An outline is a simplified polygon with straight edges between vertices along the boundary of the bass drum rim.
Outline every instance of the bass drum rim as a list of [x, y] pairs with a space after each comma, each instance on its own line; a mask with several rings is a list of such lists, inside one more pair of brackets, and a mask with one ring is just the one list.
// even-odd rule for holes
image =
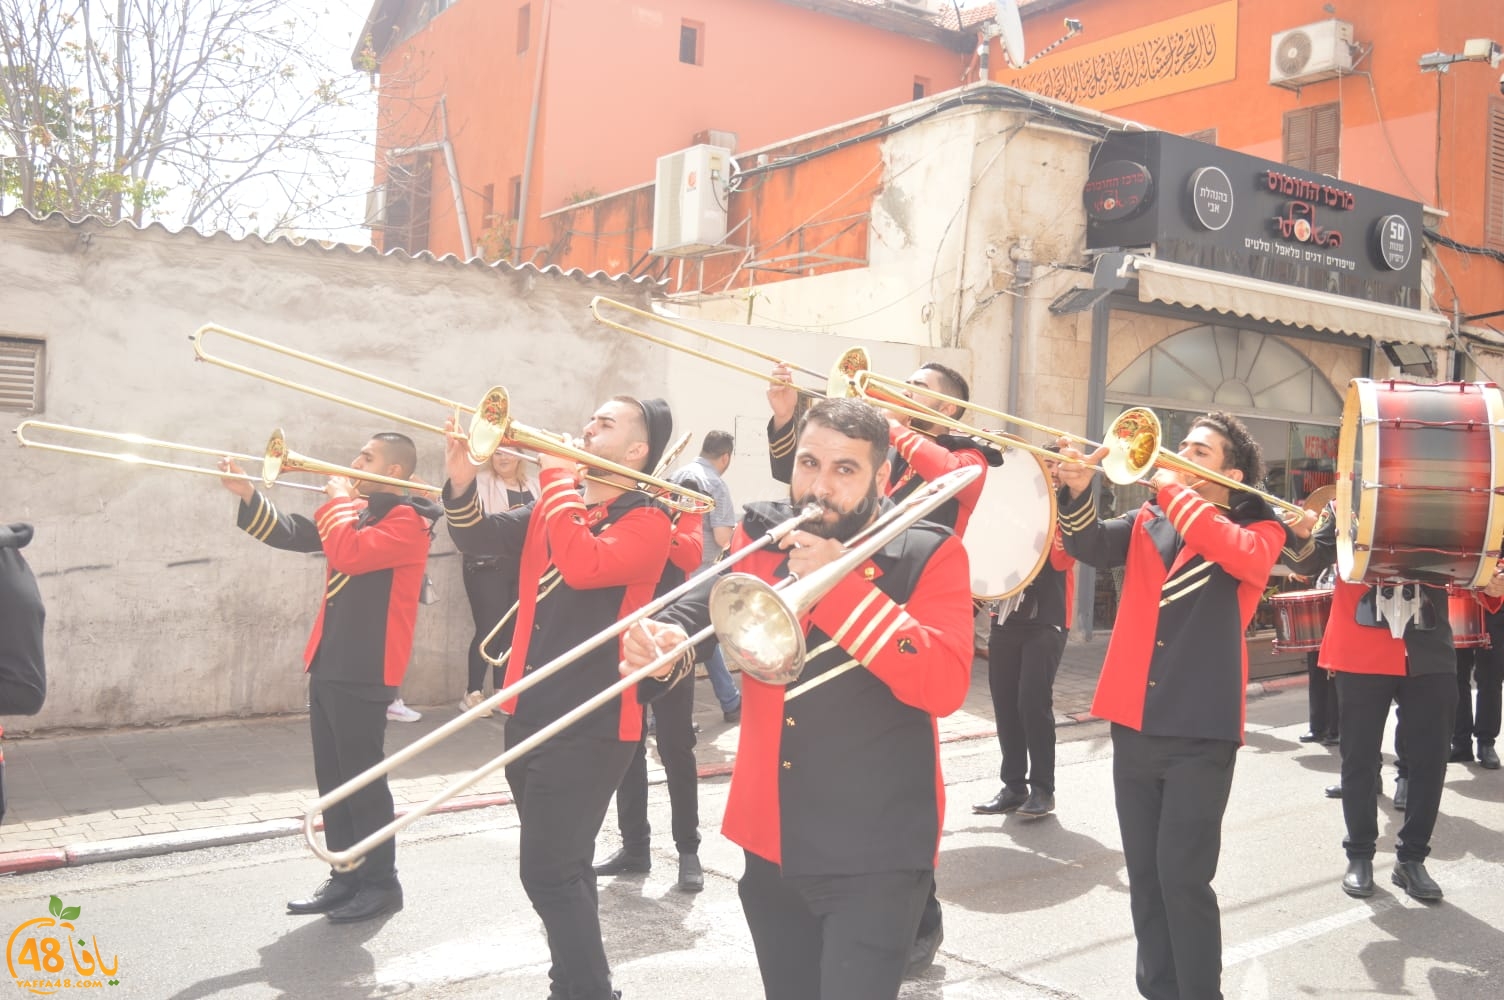
[[[1044, 460], [1037, 454], [1018, 448], [1009, 448], [1004, 454], [1004, 465], [987, 467], [982, 490], [961, 539], [971, 562], [972, 599], [980, 601], [1006, 600], [1024, 591], [1043, 568], [1050, 554], [1058, 528], [1056, 495]], [[1009, 530], [1007, 513], [991, 513], [991, 505], [1001, 504], [998, 511], [1007, 512], [1017, 509], [1017, 497], [1010, 492], [1015, 471], [1004, 472], [1010, 461], [1030, 461], [1039, 474], [1036, 485], [1042, 484], [1047, 508], [1047, 522], [1042, 536], [1043, 544], [1031, 565], [1016, 584], [1009, 586], [1002, 572], [991, 576], [998, 552], [986, 548], [996, 532]], [[997, 590], [989, 593], [980, 593], [978, 589]]]

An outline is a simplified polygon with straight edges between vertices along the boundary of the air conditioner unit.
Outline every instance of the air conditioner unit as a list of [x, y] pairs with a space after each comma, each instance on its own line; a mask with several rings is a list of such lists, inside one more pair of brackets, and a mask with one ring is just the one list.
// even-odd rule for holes
[[889, 4], [896, 8], [927, 16], [933, 16], [940, 13], [942, 2], [949, 6], [949, 0], [888, 0]]
[[730, 151], [724, 147], [701, 144], [660, 157], [657, 161], [652, 253], [671, 256], [687, 256], [713, 249], [721, 245], [727, 233], [727, 209], [729, 194]]
[[362, 225], [368, 228], [380, 228], [385, 226], [387, 206], [386, 193], [386, 186], [382, 185], [368, 190], [366, 198], [365, 216]]
[[1271, 46], [1270, 85], [1294, 88], [1333, 78], [1352, 70], [1353, 27], [1350, 23], [1333, 19], [1315, 23], [1273, 35]]

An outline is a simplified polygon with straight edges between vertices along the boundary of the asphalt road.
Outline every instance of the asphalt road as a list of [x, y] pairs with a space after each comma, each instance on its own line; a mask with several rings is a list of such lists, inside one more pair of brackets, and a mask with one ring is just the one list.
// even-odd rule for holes
[[[153, 998], [543, 998], [547, 991], [545, 942], [516, 877], [516, 823], [510, 807], [424, 820], [403, 841], [398, 858], [408, 906], [382, 923], [337, 927], [317, 917], [287, 917], [281, 903], [316, 886], [323, 871], [294, 839], [0, 879], [0, 928], [10, 945], [0, 996], [32, 996], [5, 978], [20, 972], [18, 924], [47, 916], [50, 895], [80, 912], [71, 921], [83, 949], [116, 959], [118, 987], [101, 986], [107, 996]], [[1342, 894], [1341, 809], [1321, 796], [1337, 767], [1335, 752], [1298, 744], [1305, 702], [1299, 692], [1252, 701], [1248, 742], [1238, 761], [1217, 886], [1222, 901], [1226, 997], [1241, 1000], [1399, 996], [1464, 1000], [1498, 1000], [1504, 988], [1504, 773], [1452, 765], [1430, 869], [1448, 894], [1444, 904], [1423, 907], [1388, 884], [1396, 816], [1383, 799], [1377, 895], [1361, 903]], [[974, 816], [968, 807], [996, 791], [996, 743], [984, 740], [948, 745], [945, 760], [951, 804], [939, 878], [947, 935], [935, 968], [902, 991], [904, 999], [1039, 998], [1110, 1000], [1134, 997], [1132, 932], [1112, 798], [1106, 727], [1092, 724], [1062, 730], [1057, 815], [1037, 822]], [[763, 991], [735, 892], [741, 852], [712, 832], [702, 849], [708, 889], [697, 897], [676, 893], [665, 789], [655, 785], [651, 801], [659, 851], [649, 876], [601, 881], [601, 910], [617, 985], [631, 998], [759, 1000]], [[724, 780], [702, 783], [702, 816], [719, 816], [727, 786]], [[66, 953], [59, 977], [78, 978]], [[602, 835], [600, 854], [615, 849], [612, 836]]]

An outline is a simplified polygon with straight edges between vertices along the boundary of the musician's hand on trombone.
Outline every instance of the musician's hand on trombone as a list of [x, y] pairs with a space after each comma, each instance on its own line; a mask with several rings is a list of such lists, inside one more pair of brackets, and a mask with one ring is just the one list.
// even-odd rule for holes
[[1294, 536], [1301, 539], [1309, 538], [1313, 532], [1319, 517], [1319, 513], [1307, 509], [1298, 514], [1293, 511], [1281, 509], [1277, 513]]
[[766, 393], [773, 416], [775, 427], [784, 427], [794, 418], [798, 404], [798, 391], [790, 384], [779, 383], [792, 383], [793, 372], [789, 366], [780, 362], [773, 367], [770, 374], [773, 381]]
[[1061, 436], [1057, 441], [1059, 448], [1059, 466], [1055, 473], [1062, 485], [1067, 487], [1072, 498], [1078, 497], [1091, 487], [1092, 479], [1101, 461], [1109, 452], [1109, 448], [1104, 444], [1087, 456], [1076, 447], [1076, 439]]
[[[623, 657], [618, 671], [625, 676], [647, 665], [668, 651], [685, 642], [688, 635], [680, 626], [653, 621], [649, 619], [640, 619], [634, 627], [630, 628], [623, 634], [621, 645]], [[669, 661], [651, 675], [654, 679], [662, 679], [671, 675], [676, 665], [675, 661]]]
[[324, 487], [324, 491], [331, 500], [351, 499], [359, 495], [356, 483], [351, 479], [341, 476], [331, 476], [327, 481]]
[[446, 473], [455, 495], [463, 494], [476, 479], [476, 467], [471, 461], [469, 451], [469, 437], [456, 416], [452, 416], [446, 420], [444, 427], [445, 439], [445, 465]]
[[1483, 593], [1491, 597], [1497, 597], [1504, 596], [1504, 569], [1496, 568], [1494, 575], [1483, 589]]
[[249, 502], [254, 495], [255, 491], [254, 487], [248, 479], [231, 477], [242, 477], [246, 475], [243, 469], [232, 459], [228, 457], [223, 457], [218, 460], [218, 468], [223, 472], [230, 474], [220, 480], [224, 487], [244, 502]]
[[838, 540], [824, 537], [800, 530], [795, 530], [780, 540], [779, 547], [788, 551], [788, 571], [791, 576], [803, 578], [840, 557], [845, 550], [844, 544]]

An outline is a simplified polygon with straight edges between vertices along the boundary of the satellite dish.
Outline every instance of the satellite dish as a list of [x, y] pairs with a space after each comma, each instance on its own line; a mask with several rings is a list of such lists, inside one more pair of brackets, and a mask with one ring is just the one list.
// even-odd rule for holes
[[1025, 44], [1021, 17], [1016, 0], [997, 0], [995, 7], [995, 15], [1005, 56], [1010, 66], [1015, 69], [1023, 67], [1026, 61]]

